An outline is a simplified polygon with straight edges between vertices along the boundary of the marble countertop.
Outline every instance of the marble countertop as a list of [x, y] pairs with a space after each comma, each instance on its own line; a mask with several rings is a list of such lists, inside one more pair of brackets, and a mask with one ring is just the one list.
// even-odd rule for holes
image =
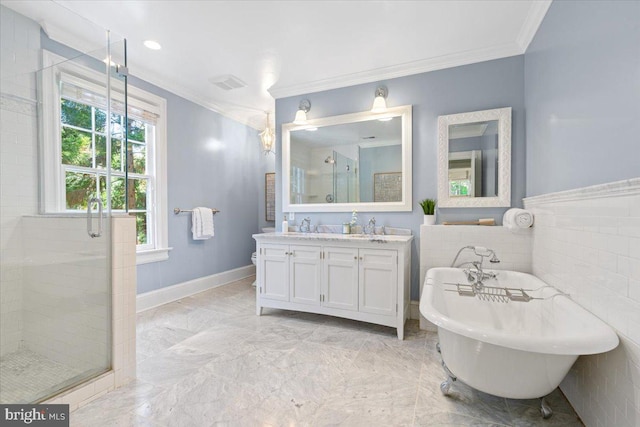
[[279, 232], [273, 232], [269, 233], [264, 233], [254, 234], [252, 237], [257, 240], [296, 240], [319, 241], [361, 242], [390, 243], [405, 243], [410, 242], [414, 237], [410, 235], [377, 235], [355, 234], [321, 233], [314, 233], [292, 232], [285, 233]]

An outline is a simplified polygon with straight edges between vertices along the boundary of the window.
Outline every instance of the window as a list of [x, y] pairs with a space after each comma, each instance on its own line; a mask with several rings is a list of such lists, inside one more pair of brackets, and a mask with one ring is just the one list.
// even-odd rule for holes
[[[113, 213], [128, 212], [136, 218], [138, 264], [167, 259], [166, 201], [165, 130], [166, 104], [165, 99], [129, 86], [127, 117], [124, 113], [124, 97], [122, 93], [112, 89], [111, 117], [107, 120], [107, 108], [104, 84], [105, 76], [75, 64], [62, 63], [48, 68], [43, 77], [43, 86], [47, 95], [43, 101], [45, 137], [49, 136], [49, 141], [45, 141], [44, 183], [47, 187], [44, 192], [45, 212], [86, 212], [88, 198], [98, 194], [105, 206], [110, 202]], [[52, 64], [62, 62], [55, 55], [47, 53], [44, 58]], [[108, 193], [107, 179], [110, 163], [110, 198]]]

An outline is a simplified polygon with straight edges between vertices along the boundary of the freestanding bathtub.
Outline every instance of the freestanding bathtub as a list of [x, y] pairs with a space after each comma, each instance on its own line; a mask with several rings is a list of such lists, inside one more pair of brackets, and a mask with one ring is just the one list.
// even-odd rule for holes
[[[420, 304], [420, 313], [438, 327], [439, 347], [445, 369], [452, 380], [459, 379], [478, 390], [501, 397], [518, 399], [541, 398], [553, 391], [561, 382], [579, 355], [602, 353], [616, 348], [619, 341], [613, 329], [554, 288], [530, 274], [508, 271], [493, 271], [498, 277], [482, 282], [487, 286], [483, 295], [473, 296], [464, 270], [456, 268], [432, 268], [427, 273]], [[504, 288], [522, 289], [535, 300], [515, 301], [506, 297], [498, 298], [499, 289]], [[443, 393], [448, 395], [450, 383], [448, 378], [441, 386]], [[542, 416], [549, 417], [550, 411], [543, 399]], [[515, 290], [516, 300], [521, 294]]]

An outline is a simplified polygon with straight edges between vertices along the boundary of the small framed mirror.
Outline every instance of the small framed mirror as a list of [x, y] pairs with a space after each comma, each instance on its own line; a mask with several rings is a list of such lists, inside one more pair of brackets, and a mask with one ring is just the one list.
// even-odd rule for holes
[[411, 165], [412, 143], [412, 106], [390, 107], [383, 113], [363, 112], [309, 120], [307, 125], [282, 124], [282, 137], [283, 212], [349, 212], [353, 210], [368, 212], [412, 211], [412, 176]]
[[438, 117], [438, 207], [509, 207], [511, 203], [511, 107], [442, 116]]

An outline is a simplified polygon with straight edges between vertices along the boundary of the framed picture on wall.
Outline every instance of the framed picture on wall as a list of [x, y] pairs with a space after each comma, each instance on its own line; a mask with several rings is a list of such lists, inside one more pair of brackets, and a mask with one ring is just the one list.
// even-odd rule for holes
[[392, 172], [388, 173], [374, 173], [374, 202], [396, 202], [402, 200], [402, 172]]
[[265, 176], [265, 217], [266, 221], [275, 221], [275, 173], [266, 173]]

